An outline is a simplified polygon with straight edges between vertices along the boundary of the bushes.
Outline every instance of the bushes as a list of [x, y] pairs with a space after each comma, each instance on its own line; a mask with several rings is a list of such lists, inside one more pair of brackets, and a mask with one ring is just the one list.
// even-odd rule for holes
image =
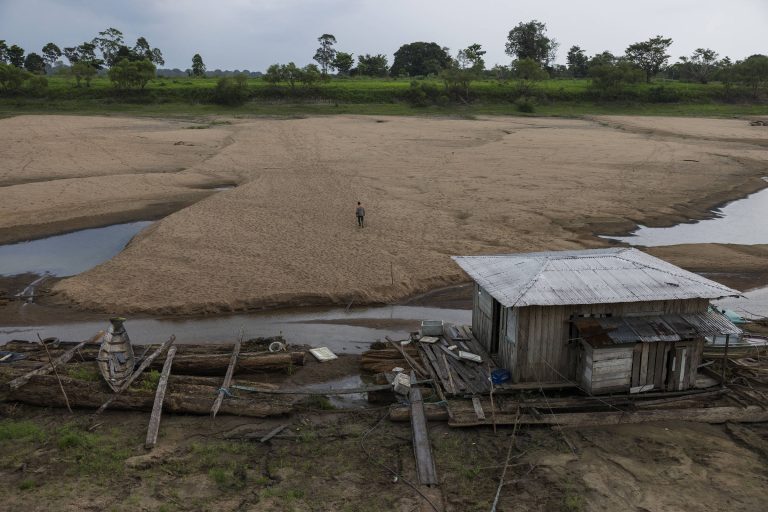
[[244, 75], [239, 75], [232, 77], [223, 77], [219, 79], [212, 95], [212, 101], [217, 104], [229, 106], [238, 106], [243, 104], [248, 100], [249, 94], [247, 83], [247, 77]]
[[446, 93], [440, 90], [436, 85], [426, 82], [412, 81], [409, 88], [402, 94], [402, 98], [411, 105], [417, 107], [425, 107], [431, 105], [447, 105], [450, 101]]

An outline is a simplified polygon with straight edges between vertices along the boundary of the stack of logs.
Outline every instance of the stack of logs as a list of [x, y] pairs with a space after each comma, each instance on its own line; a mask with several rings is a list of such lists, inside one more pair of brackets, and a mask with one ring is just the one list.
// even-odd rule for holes
[[[103, 379], [96, 364], [99, 343], [86, 345], [77, 351], [69, 363], [57, 365], [57, 376], [51, 372], [34, 376], [22, 386], [11, 388], [9, 382], [38, 368], [50, 367], [49, 356], [40, 343], [12, 341], [2, 347], [4, 351], [24, 354], [25, 358], [12, 363], [0, 364], [0, 400], [17, 401], [33, 405], [62, 407], [66, 405], [63, 394], [59, 390], [59, 379], [72, 407], [96, 408], [114, 396], [109, 408], [131, 410], [152, 410], [155, 394], [155, 387], [150, 376], [145, 374], [129, 389], [115, 397]], [[220, 388], [231, 357], [232, 344], [209, 345], [180, 345], [173, 361], [173, 372], [169, 379], [164, 408], [168, 412], [208, 414]], [[271, 353], [266, 350], [268, 343], [282, 339], [268, 338], [246, 341], [237, 359], [235, 373], [239, 384], [255, 384], [263, 388], [271, 385], [262, 382], [254, 383], [249, 377], [257, 373], [278, 371], [291, 372], [294, 367], [304, 365], [306, 353], [298, 351]], [[290, 412], [294, 399], [286, 396], [249, 394], [243, 397], [233, 396], [223, 402], [220, 412], [247, 416], [262, 417]], [[74, 346], [71, 342], [50, 345], [50, 359], [55, 359]], [[158, 370], [163, 366], [166, 354], [155, 359], [150, 368]], [[143, 346], [136, 345], [137, 357], [141, 355]], [[147, 353], [157, 347], [151, 346]]]

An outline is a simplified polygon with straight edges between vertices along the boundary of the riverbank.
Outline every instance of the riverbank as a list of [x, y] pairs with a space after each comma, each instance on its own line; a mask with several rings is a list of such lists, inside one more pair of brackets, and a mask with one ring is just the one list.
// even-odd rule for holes
[[[121, 254], [94, 269], [54, 284], [50, 303], [107, 314], [154, 315], [209, 315], [290, 306], [392, 303], [437, 288], [466, 281], [449, 255], [581, 248], [609, 245], [593, 233], [629, 232], [637, 223], [666, 225], [710, 215], [710, 208], [764, 187], [768, 167], [765, 147], [754, 143], [753, 128], [744, 120], [706, 120], [691, 134], [686, 121], [623, 118], [593, 120], [495, 117], [467, 119], [340, 116], [302, 119], [213, 119], [195, 122], [140, 119], [38, 116], [0, 120], [0, 139], [7, 140], [3, 155], [8, 164], [0, 194], [6, 230], [22, 222], [26, 229], [72, 219], [104, 189], [107, 199], [119, 196], [120, 201], [98, 200], [98, 215], [118, 214], [145, 200], [161, 203], [191, 189], [206, 197], [162, 219], [137, 236]], [[351, 212], [360, 199], [368, 212], [366, 229], [356, 228]], [[65, 158], [59, 139], [65, 131], [78, 150]], [[636, 133], [637, 124], [659, 122], [659, 133]], [[237, 188], [214, 194], [207, 188], [216, 183], [239, 184]], [[31, 144], [39, 148], [30, 162], [23, 148]], [[31, 187], [41, 200], [29, 202]]]

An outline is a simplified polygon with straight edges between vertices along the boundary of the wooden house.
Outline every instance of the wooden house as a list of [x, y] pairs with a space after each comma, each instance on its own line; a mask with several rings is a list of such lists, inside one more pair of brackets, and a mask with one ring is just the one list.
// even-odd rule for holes
[[737, 291], [632, 248], [612, 248], [591, 250], [454, 257], [455, 262], [475, 281], [472, 324], [475, 336], [500, 366], [510, 371], [513, 382], [575, 382], [591, 393], [687, 389], [693, 386], [706, 336], [738, 336], [742, 332], [722, 315], [710, 309], [710, 300], [727, 296], [741, 296]]

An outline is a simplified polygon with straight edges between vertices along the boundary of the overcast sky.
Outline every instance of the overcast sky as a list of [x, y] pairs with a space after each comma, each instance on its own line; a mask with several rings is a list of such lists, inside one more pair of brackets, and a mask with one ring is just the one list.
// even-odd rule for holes
[[579, 44], [589, 55], [605, 50], [621, 54], [628, 44], [660, 34], [674, 39], [671, 51], [673, 61], [699, 47], [708, 47], [737, 60], [758, 52], [768, 54], [768, 0], [646, 0], [638, 1], [604, 0], [377, 0], [0, 0], [0, 39], [37, 53], [49, 40], [64, 48], [89, 40], [106, 27], [120, 28], [131, 45], [139, 35], [163, 51], [167, 68], [190, 68], [192, 54], [200, 52], [209, 70], [218, 69], [264, 71], [269, 64], [293, 61], [301, 66], [311, 62], [320, 34], [331, 33], [338, 39], [336, 49], [356, 54], [384, 53], [391, 57], [401, 44], [416, 41], [431, 41], [450, 48], [452, 52], [476, 42], [484, 46], [487, 66], [510, 63], [503, 50], [508, 31], [519, 22], [536, 19], [547, 24], [548, 34], [560, 43], [557, 62], [564, 63], [568, 48]]

